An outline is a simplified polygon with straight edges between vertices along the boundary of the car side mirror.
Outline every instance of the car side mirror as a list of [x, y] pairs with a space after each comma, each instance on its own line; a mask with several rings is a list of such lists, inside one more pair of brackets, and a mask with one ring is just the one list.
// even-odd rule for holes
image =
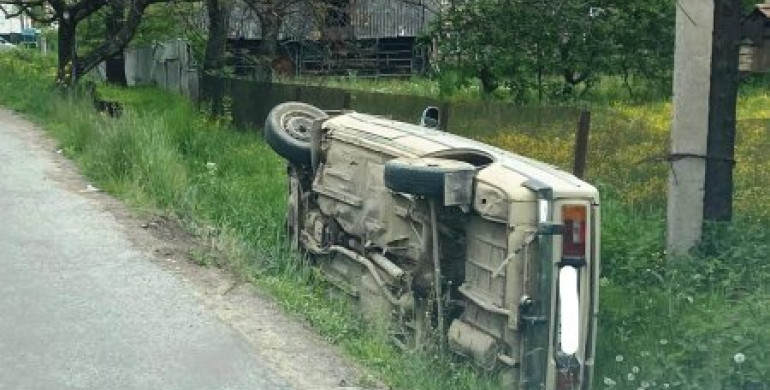
[[438, 107], [432, 106], [428, 106], [430, 107], [425, 108], [421, 116], [420, 125], [425, 127], [432, 128], [438, 128], [440, 120], [439, 111]]

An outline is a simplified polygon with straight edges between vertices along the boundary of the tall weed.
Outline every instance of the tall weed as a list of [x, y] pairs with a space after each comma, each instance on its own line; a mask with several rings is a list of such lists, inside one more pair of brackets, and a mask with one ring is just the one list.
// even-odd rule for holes
[[[596, 389], [712, 389], [767, 390], [770, 383], [770, 285], [767, 255], [770, 251], [770, 195], [770, 145], [766, 92], [758, 89], [741, 97], [736, 168], [736, 223], [709, 227], [707, 236], [693, 259], [667, 263], [664, 251], [664, 194], [668, 170], [665, 159], [670, 112], [669, 104], [621, 105], [595, 110], [588, 175], [601, 189], [603, 211], [601, 301]], [[229, 254], [227, 259], [209, 258], [206, 252], [194, 255], [198, 262], [226, 267], [271, 291], [284, 306], [306, 317], [324, 336], [340, 345], [400, 389], [496, 389], [496, 381], [487, 374], [429, 350], [413, 354], [399, 354], [385, 338], [363, 325], [343, 302], [327, 299], [322, 283], [283, 243], [286, 183], [284, 163], [254, 133], [232, 129], [228, 120], [212, 119], [181, 98], [152, 89], [101, 89], [105, 96], [125, 102], [125, 115], [117, 121], [94, 112], [89, 103], [54, 90], [51, 58], [15, 53], [0, 56], [0, 102], [44, 123], [66, 154], [75, 159], [98, 185], [140, 207], [158, 208], [178, 215], [192, 231], [204, 231], [206, 239]], [[537, 132], [517, 131], [528, 127], [522, 122], [485, 137], [486, 141], [569, 169], [574, 135], [563, 131], [574, 125], [555, 125], [552, 130]]]

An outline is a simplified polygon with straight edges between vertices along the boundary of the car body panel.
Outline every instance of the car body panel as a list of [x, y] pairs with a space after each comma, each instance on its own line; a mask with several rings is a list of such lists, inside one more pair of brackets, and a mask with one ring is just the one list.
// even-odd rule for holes
[[[302, 245], [312, 253], [327, 279], [355, 300], [366, 318], [391, 318], [398, 344], [418, 344], [439, 316], [448, 320], [445, 330], [450, 348], [486, 368], [500, 367], [509, 384], [518, 389], [562, 390], [569, 381], [584, 390], [589, 386], [596, 336], [596, 312], [598, 307], [599, 235], [599, 193], [593, 186], [550, 165], [462, 137], [426, 127], [394, 121], [387, 118], [352, 112], [321, 119], [315, 131], [317, 163], [311, 168], [289, 163], [293, 179], [307, 183], [289, 199], [304, 199], [299, 218]], [[475, 166], [467, 188], [460, 188], [465, 181], [451, 182], [452, 174], [443, 175], [444, 203], [405, 191], [393, 191], [383, 180], [391, 161], [413, 159], [428, 162], [413, 169], [452, 170], [452, 166]], [[574, 267], [578, 280], [576, 320], [564, 323], [578, 327], [565, 329], [579, 336], [579, 349], [568, 356], [561, 353], [559, 275], [566, 266]], [[580, 263], [564, 257], [564, 234], [572, 234], [570, 241], [585, 235]], [[582, 206], [584, 219], [581, 226], [561, 214], [563, 205]], [[435, 299], [441, 295], [440, 301], [456, 308], [442, 312]], [[451, 197], [452, 188], [468, 192], [461, 197]], [[414, 176], [414, 186], [423, 185], [424, 177]], [[439, 244], [434, 252], [432, 241]], [[461, 199], [455, 204], [448, 199]]]
[[[351, 113], [332, 118], [324, 123], [329, 129], [343, 129], [355, 132], [355, 136], [367, 138], [372, 141], [383, 142], [391, 148], [401, 150], [403, 156], [415, 156], [424, 157], [445, 151], [456, 149], [478, 150], [493, 158], [497, 164], [524, 177], [546, 183], [552, 188], [556, 198], [585, 198], [599, 204], [598, 192], [595, 187], [551, 165], [512, 153], [480, 142], [437, 130], [396, 121], [376, 116], [357, 113]], [[485, 173], [483, 171], [479, 174], [488, 177], [488, 181], [499, 182], [496, 178], [489, 177], [493, 173]]]

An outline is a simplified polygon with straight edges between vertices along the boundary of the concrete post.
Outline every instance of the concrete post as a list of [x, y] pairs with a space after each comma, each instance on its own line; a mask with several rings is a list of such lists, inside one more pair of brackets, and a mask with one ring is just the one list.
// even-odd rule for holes
[[677, 7], [674, 88], [674, 114], [671, 138], [671, 167], [669, 181], [667, 248], [670, 257], [684, 256], [702, 238], [704, 220], [717, 221], [729, 221], [732, 214], [732, 174], [734, 150], [736, 104], [738, 79], [738, 59], [740, 0], [678, 0]]
[[703, 223], [706, 160], [697, 156], [706, 156], [709, 124], [709, 98], [711, 87], [712, 38], [714, 23], [714, 0], [679, 0], [677, 8], [676, 23], [675, 69], [673, 81], [673, 125], [671, 135], [671, 167], [669, 177], [667, 243], [668, 256], [684, 256], [701, 239]]

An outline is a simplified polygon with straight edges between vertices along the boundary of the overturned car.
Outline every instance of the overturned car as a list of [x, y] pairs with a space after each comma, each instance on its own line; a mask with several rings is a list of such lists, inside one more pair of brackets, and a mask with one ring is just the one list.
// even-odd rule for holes
[[288, 228], [292, 245], [308, 253], [325, 278], [342, 292], [354, 299], [364, 316], [389, 321], [394, 342], [407, 348], [421, 345], [430, 334], [439, 334], [453, 351], [470, 358], [483, 367], [501, 369], [509, 383], [520, 389], [588, 389], [593, 371], [598, 301], [600, 212], [598, 191], [592, 186], [549, 165], [432, 128], [354, 112], [327, 112], [303, 103], [290, 102], [278, 105], [269, 113], [264, 130], [267, 143], [288, 162], [289, 177]]

